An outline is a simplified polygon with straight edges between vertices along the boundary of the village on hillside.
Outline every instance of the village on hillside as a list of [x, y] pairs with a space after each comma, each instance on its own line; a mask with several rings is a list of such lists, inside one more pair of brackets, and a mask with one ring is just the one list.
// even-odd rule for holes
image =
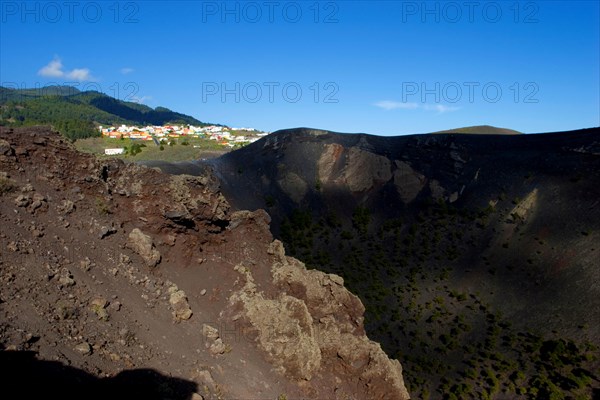
[[[218, 144], [224, 147], [229, 148], [238, 147], [252, 143], [269, 134], [268, 132], [262, 132], [252, 128], [232, 128], [225, 126], [217, 126], [213, 125], [201, 127], [190, 125], [182, 125], [148, 126], [142, 127], [131, 125], [121, 125], [117, 127], [112, 126], [108, 127], [99, 126], [99, 130], [104, 138], [117, 139], [127, 139], [145, 141], [153, 141], [157, 145], [176, 139], [189, 137], [194, 138], [213, 140]], [[120, 154], [122, 149], [107, 149], [107, 153]]]

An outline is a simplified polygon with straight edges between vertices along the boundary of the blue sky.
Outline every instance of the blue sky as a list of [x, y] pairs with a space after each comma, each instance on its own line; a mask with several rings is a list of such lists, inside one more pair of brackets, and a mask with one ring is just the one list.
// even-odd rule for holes
[[547, 1], [527, 2], [505, 1], [446, 2], [396, 1], [199, 1], [176, 2], [142, 1], [119, 2], [111, 1], [0, 2], [0, 84], [10, 87], [31, 87], [70, 83], [81, 89], [95, 89], [124, 100], [138, 101], [153, 107], [164, 106], [205, 121], [272, 131], [289, 127], [307, 126], [343, 132], [363, 132], [385, 135], [421, 133], [463, 126], [487, 124], [533, 133], [600, 126], [600, 10], [598, 1]]

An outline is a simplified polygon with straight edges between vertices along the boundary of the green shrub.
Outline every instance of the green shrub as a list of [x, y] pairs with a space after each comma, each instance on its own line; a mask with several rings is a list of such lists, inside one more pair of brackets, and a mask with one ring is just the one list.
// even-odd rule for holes
[[104, 199], [100, 197], [96, 197], [95, 202], [96, 211], [100, 214], [102, 215], [106, 215], [111, 213], [110, 207], [109, 206]]
[[367, 232], [371, 217], [370, 212], [366, 207], [359, 206], [354, 210], [352, 219], [353, 225], [362, 235], [366, 234]]
[[349, 240], [353, 239], [353, 236], [351, 232], [345, 230], [341, 232], [341, 238], [345, 240]]
[[268, 195], [266, 196], [265, 197], [265, 203], [268, 208], [273, 207], [275, 204], [275, 198], [273, 196], [269, 195]]

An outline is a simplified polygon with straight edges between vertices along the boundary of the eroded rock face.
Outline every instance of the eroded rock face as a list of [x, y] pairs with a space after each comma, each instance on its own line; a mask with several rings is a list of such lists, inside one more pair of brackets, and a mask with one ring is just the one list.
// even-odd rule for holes
[[406, 204], [410, 203], [416, 198], [427, 182], [426, 177], [416, 171], [406, 162], [396, 160], [394, 162], [396, 169], [394, 172], [394, 183], [402, 201]]
[[280, 294], [275, 298], [270, 298], [257, 288], [251, 270], [241, 265], [236, 266], [236, 270], [242, 275], [245, 282], [244, 286], [230, 297], [230, 302], [241, 309], [239, 317], [248, 321], [256, 333], [259, 346], [267, 352], [283, 373], [293, 378], [309, 380], [324, 369], [335, 371], [351, 376], [366, 384], [347, 394], [351, 398], [388, 399], [408, 399], [409, 395], [404, 385], [401, 364], [396, 360], [390, 360], [378, 344], [369, 340], [364, 331], [363, 322], [364, 307], [359, 299], [347, 290], [341, 277], [314, 270], [308, 271], [301, 262], [285, 255], [282, 243], [276, 240], [268, 247], [268, 253], [274, 257], [271, 269], [272, 283]]
[[380, 182], [386, 182], [390, 180], [392, 176], [391, 167], [391, 163], [389, 159], [361, 149], [352, 146], [348, 152], [346, 166], [343, 172], [343, 178], [352, 192], [361, 192], [372, 188], [375, 183]]
[[144, 260], [148, 267], [155, 267], [160, 262], [161, 258], [160, 252], [155, 247], [151, 237], [145, 234], [139, 228], [134, 228], [129, 235], [127, 245], [131, 249], [140, 255]]
[[[315, 324], [316, 339], [324, 359], [323, 363], [332, 364], [334, 369], [341, 369], [364, 380], [369, 382], [369, 398], [376, 398], [375, 393], [382, 393], [383, 398], [405, 399], [409, 397], [403, 381], [401, 364], [396, 360], [390, 360], [377, 343], [369, 340], [364, 331], [363, 322], [364, 307], [360, 299], [346, 289], [342, 278], [334, 274], [328, 274], [315, 270], [307, 270], [300, 261], [285, 256], [274, 262], [272, 269], [274, 284], [305, 302]], [[278, 240], [271, 247], [278, 248], [284, 247]], [[276, 250], [275, 254], [281, 254], [282, 250]]]
[[334, 172], [334, 168], [336, 163], [344, 152], [344, 147], [339, 144], [329, 144], [325, 145], [325, 149], [322, 153], [319, 159], [317, 164], [318, 170], [318, 175], [319, 181], [324, 183], [332, 180]]
[[436, 201], [444, 198], [445, 190], [437, 180], [433, 179], [429, 182], [429, 188], [431, 193], [431, 197]]
[[234, 229], [242, 223], [246, 221], [250, 221], [258, 226], [257, 227], [264, 230], [268, 230], [271, 219], [269, 215], [266, 211], [260, 209], [255, 211], [251, 211], [245, 210], [237, 211], [231, 214], [228, 229]]
[[321, 355], [313, 327], [313, 321], [305, 303], [296, 298], [282, 293], [277, 299], [267, 299], [263, 293], [258, 291], [251, 272], [245, 267], [238, 265], [235, 269], [245, 277], [246, 283], [242, 289], [231, 296], [230, 301], [235, 304], [241, 304], [243, 317], [247, 319], [257, 335], [257, 341], [260, 347], [268, 354], [275, 365], [282, 373], [295, 379], [310, 380], [320, 367]]
[[538, 198], [538, 190], [539, 189], [535, 188], [520, 202], [511, 210], [509, 214], [515, 222], [520, 221], [525, 221], [535, 210], [537, 204]]
[[286, 172], [277, 182], [281, 189], [296, 203], [300, 203], [306, 194], [308, 189], [308, 185], [298, 174], [291, 172]]
[[[213, 221], [223, 221], [227, 220], [227, 213], [229, 209], [229, 205], [221, 193], [214, 195], [210, 187], [209, 178], [201, 176], [195, 177], [187, 175], [178, 175], [172, 177], [169, 192], [173, 199], [174, 203], [184, 207], [186, 215], [188, 219], [209, 219]], [[192, 193], [193, 188], [201, 189], [201, 192], [196, 194]]]

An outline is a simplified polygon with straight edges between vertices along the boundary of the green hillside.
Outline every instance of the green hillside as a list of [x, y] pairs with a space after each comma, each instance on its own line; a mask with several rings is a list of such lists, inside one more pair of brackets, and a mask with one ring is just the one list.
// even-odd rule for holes
[[510, 129], [505, 128], [501, 128], [487, 125], [483, 125], [479, 126], [472, 126], [434, 132], [434, 134], [447, 134], [451, 133], [460, 134], [471, 134], [494, 135], [518, 135], [523, 133], [521, 132]]
[[77, 88], [66, 86], [51, 86], [39, 89], [11, 89], [0, 86], [0, 125], [22, 126], [27, 125], [49, 124], [72, 140], [89, 137], [99, 136], [97, 125], [113, 125], [120, 124], [143, 125], [187, 124], [202, 126], [206, 124], [190, 116], [172, 111], [163, 107], [152, 108], [141, 104], [122, 101], [95, 91], [80, 92]]

